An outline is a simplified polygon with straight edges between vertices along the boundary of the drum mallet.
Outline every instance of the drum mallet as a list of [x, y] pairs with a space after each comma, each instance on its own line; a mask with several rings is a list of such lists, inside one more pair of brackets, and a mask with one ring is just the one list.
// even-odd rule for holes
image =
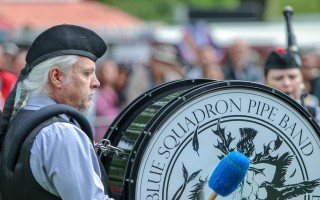
[[215, 200], [218, 195], [222, 196], [226, 196], [230, 194], [237, 189], [240, 184], [243, 180], [247, 173], [249, 166], [249, 159], [245, 156], [239, 152], [235, 151], [230, 153], [221, 160], [213, 172], [208, 182], [209, 187], [214, 191], [207, 200]]

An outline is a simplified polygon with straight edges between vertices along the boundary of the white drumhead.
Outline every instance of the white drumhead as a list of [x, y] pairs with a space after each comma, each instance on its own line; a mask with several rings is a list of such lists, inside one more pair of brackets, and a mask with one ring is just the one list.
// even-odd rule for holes
[[[212, 192], [207, 183], [213, 171], [222, 157], [233, 151], [240, 151], [250, 159], [250, 166], [247, 174], [240, 186], [233, 194], [223, 198], [218, 196], [218, 199], [232, 199], [236, 200], [243, 199], [281, 199], [287, 197], [291, 199], [310, 199], [320, 197], [320, 188], [317, 180], [320, 176], [320, 146], [318, 128], [307, 113], [302, 110], [297, 104], [284, 95], [275, 94], [268, 88], [260, 89], [258, 84], [238, 83], [236, 87], [217, 88], [216, 86], [201, 88], [191, 92], [179, 101], [170, 105], [153, 125], [153, 129], [146, 145], [140, 152], [140, 160], [132, 170], [139, 170], [131, 178], [135, 188], [135, 199], [207, 199]], [[291, 187], [296, 189], [290, 191]]]

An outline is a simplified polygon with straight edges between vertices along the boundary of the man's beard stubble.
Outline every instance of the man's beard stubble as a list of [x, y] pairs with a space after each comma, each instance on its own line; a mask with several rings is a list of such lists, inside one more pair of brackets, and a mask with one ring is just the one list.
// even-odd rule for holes
[[85, 108], [78, 110], [86, 117], [90, 116], [93, 111], [94, 106], [92, 100], [90, 103], [90, 106], [86, 108]]
[[[90, 105], [88, 107], [84, 106], [84, 107], [79, 109], [79, 110], [85, 117], [89, 117], [92, 113], [93, 115], [94, 107], [95, 107], [94, 104], [95, 90], [94, 92], [93, 90], [92, 95], [88, 96], [87, 100], [85, 101], [90, 101]], [[91, 102], [90, 100], [90, 96], [92, 97]]]

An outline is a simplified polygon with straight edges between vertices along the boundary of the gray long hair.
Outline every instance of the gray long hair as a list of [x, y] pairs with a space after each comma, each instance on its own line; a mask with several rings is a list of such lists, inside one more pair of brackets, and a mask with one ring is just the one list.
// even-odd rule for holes
[[50, 92], [48, 86], [47, 88], [48, 74], [50, 69], [54, 66], [58, 66], [62, 71], [68, 75], [70, 74], [72, 67], [72, 65], [76, 63], [78, 61], [79, 57], [74, 55], [63, 55], [65, 56], [60, 56], [52, 58], [49, 59], [42, 62], [35, 66], [29, 74], [27, 78], [22, 82], [22, 91], [26, 92], [26, 94], [31, 95], [38, 95], [40, 94], [49, 95]]
[[34, 67], [28, 75], [26, 79], [24, 79], [20, 84], [19, 82], [16, 91], [16, 95], [12, 117], [19, 109], [23, 107], [27, 100], [28, 96], [35, 95], [50, 95], [50, 89], [47, 84], [49, 71], [54, 66], [58, 66], [63, 72], [67, 74], [67, 79], [71, 78], [70, 77], [72, 66], [79, 60], [79, 56], [73, 55], [64, 55], [48, 59], [40, 63]]

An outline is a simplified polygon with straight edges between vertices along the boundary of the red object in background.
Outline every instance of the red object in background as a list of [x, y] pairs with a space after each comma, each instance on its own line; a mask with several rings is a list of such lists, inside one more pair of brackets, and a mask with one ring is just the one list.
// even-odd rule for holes
[[1, 92], [4, 99], [5, 100], [14, 86], [15, 83], [18, 77], [17, 75], [12, 72], [4, 70], [5, 69], [0, 69], [0, 73], [1, 87]]
[[281, 54], [285, 53], [285, 52], [284, 48], [280, 47], [278, 47], [277, 50], [277, 52]]

